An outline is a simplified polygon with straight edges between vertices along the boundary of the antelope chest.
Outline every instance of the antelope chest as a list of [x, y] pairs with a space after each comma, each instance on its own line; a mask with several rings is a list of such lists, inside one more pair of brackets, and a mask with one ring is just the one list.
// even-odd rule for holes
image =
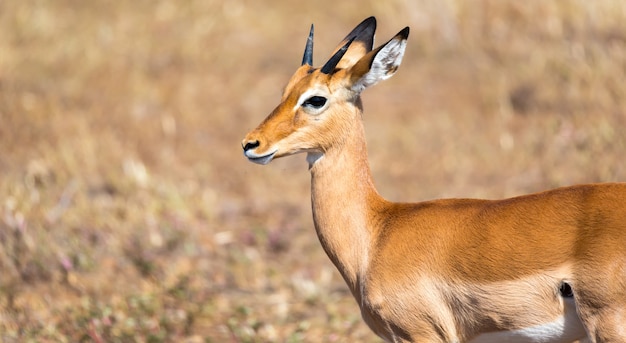
[[519, 293], [518, 284], [528, 284], [531, 280], [522, 280], [499, 282], [488, 285], [475, 286], [447, 285], [427, 277], [413, 278], [410, 286], [401, 282], [385, 283], [371, 282], [361, 287], [361, 312], [365, 321], [373, 331], [389, 342], [402, 341], [419, 341], [424, 338], [433, 341], [482, 343], [501, 342], [552, 342], [556, 343], [580, 340], [586, 338], [586, 332], [578, 316], [574, 298], [563, 298], [558, 293], [550, 292], [552, 285], [548, 280], [541, 277], [539, 282], [530, 284], [546, 285], [525, 293]]

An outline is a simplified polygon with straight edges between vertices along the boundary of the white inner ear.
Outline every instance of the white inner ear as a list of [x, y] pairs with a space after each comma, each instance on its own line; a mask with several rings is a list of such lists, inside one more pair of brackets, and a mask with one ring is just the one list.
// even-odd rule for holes
[[390, 78], [397, 70], [402, 61], [406, 46], [406, 39], [394, 39], [389, 42], [377, 53], [372, 62], [370, 70], [364, 75], [352, 86], [352, 90], [356, 92], [361, 92], [366, 88], [375, 84], [380, 81]]

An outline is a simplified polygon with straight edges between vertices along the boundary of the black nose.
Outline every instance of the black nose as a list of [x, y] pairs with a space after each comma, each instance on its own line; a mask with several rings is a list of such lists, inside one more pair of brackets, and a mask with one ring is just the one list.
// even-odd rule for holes
[[255, 148], [259, 146], [260, 144], [258, 140], [254, 140], [256, 141], [251, 141], [246, 143], [243, 147], [244, 152]]

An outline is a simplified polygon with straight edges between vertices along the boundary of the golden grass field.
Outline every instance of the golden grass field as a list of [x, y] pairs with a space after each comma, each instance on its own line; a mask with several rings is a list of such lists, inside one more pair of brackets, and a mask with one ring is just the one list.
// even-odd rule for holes
[[145, 1], [9, 0], [0, 3], [0, 342], [380, 342], [361, 321], [358, 307], [318, 242], [311, 220], [307, 166], [302, 155], [276, 161], [266, 167], [249, 163], [242, 155], [240, 140], [277, 105], [282, 87], [300, 62], [310, 23], [316, 23], [315, 62], [320, 66], [338, 41], [366, 16], [377, 15], [379, 44], [407, 25], [412, 29], [404, 61], [396, 77], [364, 92], [365, 121], [374, 180], [383, 196], [396, 201], [414, 201], [445, 197], [506, 197], [583, 182], [626, 181], [626, 1], [539, 1], [457, 0], [336, 2], [173, 0]]

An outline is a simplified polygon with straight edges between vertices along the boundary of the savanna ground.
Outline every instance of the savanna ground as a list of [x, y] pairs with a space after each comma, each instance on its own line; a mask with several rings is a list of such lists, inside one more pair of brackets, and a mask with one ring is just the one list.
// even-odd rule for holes
[[337, 2], [174, 0], [150, 1], [0, 0], [0, 342], [379, 342], [361, 321], [359, 311], [340, 277], [323, 252], [313, 230], [309, 201], [309, 177], [303, 155], [279, 160], [266, 167], [251, 164], [243, 158], [239, 141], [276, 106], [283, 85], [298, 65], [310, 23], [316, 23], [315, 62], [319, 66], [342, 37], [366, 16], [377, 15], [379, 44], [408, 24], [412, 29], [406, 56], [397, 76], [364, 93], [365, 117], [372, 168], [379, 191], [389, 199], [403, 201], [450, 197], [505, 197], [578, 183], [626, 180], [626, 1], [385, 1]]

